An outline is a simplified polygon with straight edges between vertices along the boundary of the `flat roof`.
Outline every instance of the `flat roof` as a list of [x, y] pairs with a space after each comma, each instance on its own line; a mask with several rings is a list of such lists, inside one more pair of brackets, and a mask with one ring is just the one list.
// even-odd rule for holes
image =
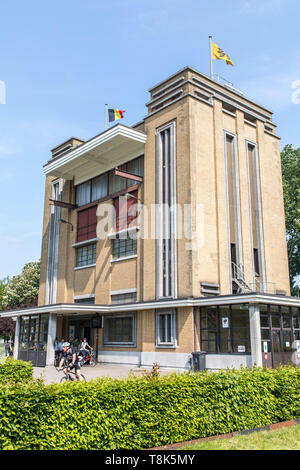
[[146, 142], [147, 136], [143, 131], [136, 130], [122, 124], [118, 123], [94, 137], [71, 150], [49, 160], [43, 167], [45, 174], [57, 177], [61, 177], [68, 180], [75, 178], [75, 184], [82, 182], [97, 174], [103, 173], [125, 162], [136, 158], [144, 153], [144, 146]]

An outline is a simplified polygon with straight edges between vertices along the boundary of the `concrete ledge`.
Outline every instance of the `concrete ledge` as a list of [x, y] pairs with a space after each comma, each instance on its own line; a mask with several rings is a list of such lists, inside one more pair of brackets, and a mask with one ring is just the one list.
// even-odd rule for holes
[[251, 367], [252, 365], [251, 355], [227, 354], [206, 354], [205, 359], [205, 370], [218, 370], [230, 368], [230, 369], [234, 368], [238, 369], [242, 366], [243, 367]]
[[100, 363], [125, 364], [151, 368], [155, 362], [162, 368], [185, 370], [190, 370], [191, 366], [190, 357], [191, 359], [191, 354], [171, 352], [151, 352], [129, 351], [98, 351], [98, 359]]

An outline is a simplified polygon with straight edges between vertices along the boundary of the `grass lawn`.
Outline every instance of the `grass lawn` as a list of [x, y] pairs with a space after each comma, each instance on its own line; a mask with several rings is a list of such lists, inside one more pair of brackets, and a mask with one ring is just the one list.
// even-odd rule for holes
[[218, 439], [195, 444], [181, 449], [184, 450], [190, 449], [193, 450], [300, 450], [300, 424], [291, 427], [270, 431], [265, 431], [257, 432], [247, 435], [236, 436], [226, 439]]

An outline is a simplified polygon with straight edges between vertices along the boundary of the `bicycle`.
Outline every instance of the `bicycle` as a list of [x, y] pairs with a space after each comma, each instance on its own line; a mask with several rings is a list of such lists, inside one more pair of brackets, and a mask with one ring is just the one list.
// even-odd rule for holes
[[[60, 369], [58, 369], [58, 372], [62, 370], [67, 369], [67, 374], [63, 374], [65, 375], [61, 378], [60, 383], [62, 383], [65, 381], [70, 381], [72, 382], [77, 380], [79, 381], [78, 377], [76, 376], [75, 372], [71, 372], [69, 369], [69, 367], [64, 367]], [[85, 375], [81, 374], [82, 380], [85, 381], [86, 381]], [[74, 375], [74, 378], [70, 376], [72, 375], [70, 374]]]
[[92, 350], [87, 354], [83, 355], [81, 360], [80, 361], [80, 365], [82, 366], [86, 365], [90, 365], [91, 367], [95, 367], [96, 365], [95, 353], [94, 350]]

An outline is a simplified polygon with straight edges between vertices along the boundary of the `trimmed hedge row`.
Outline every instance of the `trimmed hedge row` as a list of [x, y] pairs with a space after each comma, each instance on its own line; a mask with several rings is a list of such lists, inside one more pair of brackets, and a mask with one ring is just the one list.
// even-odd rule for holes
[[8, 382], [8, 383], [12, 384], [19, 383], [26, 383], [30, 382], [33, 378], [33, 368], [32, 363], [15, 360], [12, 358], [7, 358], [5, 362], [0, 363], [0, 385]]
[[175, 374], [154, 379], [150, 377], [132, 378], [121, 380], [104, 378], [84, 383], [70, 383], [45, 386], [40, 380], [27, 385], [19, 384], [13, 387], [0, 386], [0, 449], [62, 449], [66, 450], [87, 449], [140, 449], [235, 431], [253, 428], [300, 417], [300, 370], [292, 367], [283, 367], [274, 370], [268, 369], [246, 369], [208, 373], [191, 373]]

